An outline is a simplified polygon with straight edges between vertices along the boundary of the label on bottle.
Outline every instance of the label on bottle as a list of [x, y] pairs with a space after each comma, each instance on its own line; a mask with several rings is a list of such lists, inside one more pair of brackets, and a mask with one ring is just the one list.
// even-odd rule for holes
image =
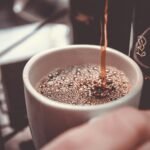
[[136, 61], [141, 68], [143, 72], [146, 76], [147, 80], [149, 76], [149, 80], [150, 78], [150, 27], [146, 29], [142, 34], [137, 37], [137, 40], [134, 48], [133, 57], [135, 61]]

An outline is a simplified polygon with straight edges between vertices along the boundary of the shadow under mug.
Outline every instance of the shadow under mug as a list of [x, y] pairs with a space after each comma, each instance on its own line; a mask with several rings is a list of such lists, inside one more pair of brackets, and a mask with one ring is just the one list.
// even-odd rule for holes
[[63, 132], [68, 129], [86, 122], [92, 118], [115, 109], [126, 106], [130, 106], [138, 108], [143, 82], [143, 78], [141, 70], [133, 60], [127, 56], [111, 48], [107, 48], [107, 58], [106, 65], [113, 66], [123, 71], [127, 76], [132, 86], [130, 92], [125, 96], [114, 101], [104, 104], [92, 106], [71, 105], [57, 102], [47, 98], [38, 93], [35, 89], [36, 84], [38, 83], [41, 78], [47, 74], [52, 70], [58, 67], [62, 68], [73, 65], [89, 64], [92, 63], [96, 64], [100, 64], [100, 47], [92, 45], [74, 45], [66, 47], [48, 50], [34, 56], [26, 65], [23, 72], [23, 79], [24, 83], [26, 104], [28, 117], [31, 130], [34, 142], [37, 149], [38, 149], [54, 138]]

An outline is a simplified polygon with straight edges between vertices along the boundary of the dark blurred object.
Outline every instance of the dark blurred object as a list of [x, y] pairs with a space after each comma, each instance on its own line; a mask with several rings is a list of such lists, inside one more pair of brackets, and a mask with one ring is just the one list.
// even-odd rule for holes
[[137, 63], [140, 67], [142, 69], [145, 80], [144, 82], [144, 86], [142, 94], [140, 108], [143, 109], [150, 109], [150, 99], [149, 101], [150, 95], [150, 90], [149, 92], [150, 86], [150, 21], [149, 17], [150, 11], [150, 1], [148, 0], [135, 0], [135, 9], [133, 19], [133, 36], [131, 42], [132, 40], [132, 48], [130, 54], [130, 55]]
[[12, 9], [13, 5], [13, 0], [0, 0], [0, 29], [12, 27], [21, 25], [26, 24], [27, 24], [27, 21], [25, 21], [17, 17], [14, 13]]
[[71, 13], [71, 19], [73, 27], [74, 43], [77, 44], [99, 44], [100, 30], [100, 21], [103, 14], [104, 0], [72, 0], [70, 1]]
[[[71, 12], [71, 18], [73, 26], [74, 36], [74, 43], [77, 44], [99, 44], [100, 42], [100, 21], [102, 21], [105, 0], [70, 0]], [[130, 32], [131, 28], [131, 23], [133, 7], [133, 0], [114, 0], [116, 1], [109, 0], [108, 17], [108, 40], [109, 46], [121, 51], [126, 54], [128, 53], [129, 45]]]
[[[29, 127], [24, 128], [23, 130], [16, 132], [12, 132], [4, 136], [3, 135], [4, 145], [4, 149], [7, 150], [35, 150], [31, 135]], [[5, 130], [6, 132], [6, 129]]]
[[20, 144], [21, 150], [35, 150], [35, 148], [33, 143], [30, 139], [29, 141], [24, 142]]
[[27, 61], [28, 60], [18, 63], [18, 62], [10, 64], [3, 65], [1, 66], [2, 76], [2, 82], [4, 86], [4, 89], [6, 93], [6, 98], [8, 106], [9, 113], [11, 126], [15, 129], [17, 130], [21, 130], [23, 128], [28, 124], [27, 119], [26, 112], [24, 96], [23, 88], [22, 75], [23, 68]]
[[2, 136], [1, 129], [0, 127], [0, 150], [4, 150], [4, 145]]
[[40, 21], [46, 18], [47, 18], [56, 11], [56, 10], [61, 8], [62, 9], [67, 8], [69, 7], [68, 2], [68, 0], [14, 0], [13, 10], [15, 14], [21, 17], [22, 19], [33, 22], [34, 21]]

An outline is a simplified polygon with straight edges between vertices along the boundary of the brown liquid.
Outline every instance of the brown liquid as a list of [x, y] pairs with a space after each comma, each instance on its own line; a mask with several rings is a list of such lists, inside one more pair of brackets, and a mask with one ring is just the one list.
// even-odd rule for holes
[[104, 20], [103, 27], [101, 29], [102, 33], [101, 40], [100, 44], [102, 45], [101, 50], [101, 73], [102, 83], [102, 87], [105, 88], [106, 86], [106, 49], [108, 45], [107, 29], [108, 19], [108, 0], [105, 0], [104, 16]]
[[76, 105], [93, 105], [102, 104], [116, 100], [125, 95], [129, 92], [130, 88], [130, 84], [128, 79], [125, 74], [121, 71], [114, 67], [108, 66], [106, 67], [107, 73], [106, 84], [107, 82], [105, 89], [101, 87], [101, 78], [99, 78], [99, 65], [93, 64], [88, 64], [86, 65], [72, 66], [64, 68], [55, 68], [57, 69], [51, 71], [47, 76], [43, 77], [37, 85], [36, 88], [38, 92], [52, 100], [60, 102], [65, 103]]

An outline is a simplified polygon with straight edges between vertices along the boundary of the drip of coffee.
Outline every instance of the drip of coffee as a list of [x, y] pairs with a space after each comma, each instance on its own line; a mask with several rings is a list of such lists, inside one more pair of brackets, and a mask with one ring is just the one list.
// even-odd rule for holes
[[123, 72], [119, 70], [114, 67], [107, 66], [106, 71], [107, 72], [106, 79], [106, 85], [104, 89], [101, 85], [102, 83], [102, 79], [99, 75], [99, 65], [91, 64], [88, 65], [74, 66], [67, 67], [62, 69], [58, 68], [50, 72], [47, 76], [43, 77], [39, 83], [37, 84], [36, 88], [38, 92], [52, 100], [60, 102], [65, 103], [76, 105], [92, 105], [101, 104], [113, 101], [118, 99], [119, 98], [124, 96], [129, 92], [130, 88], [129, 80]]
[[100, 75], [102, 79], [102, 87], [105, 88], [106, 86], [106, 49], [108, 45], [107, 29], [108, 19], [108, 0], [105, 0], [104, 16], [104, 22], [101, 28], [101, 40], [100, 44], [102, 45], [101, 48], [101, 75]]

